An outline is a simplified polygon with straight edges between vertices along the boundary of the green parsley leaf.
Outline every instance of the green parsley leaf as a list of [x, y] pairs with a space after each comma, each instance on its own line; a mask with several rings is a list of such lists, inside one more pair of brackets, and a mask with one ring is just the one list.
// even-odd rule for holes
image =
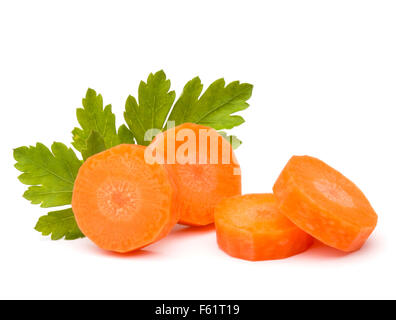
[[106, 150], [105, 142], [103, 137], [96, 131], [92, 131], [90, 135], [87, 140], [86, 149], [83, 149], [81, 153], [82, 153], [84, 160], [85, 160], [91, 156], [98, 153], [103, 151]]
[[188, 122], [191, 117], [190, 115], [191, 107], [196, 104], [203, 89], [203, 85], [199, 77], [195, 77], [195, 78], [191, 80], [185, 85], [181, 95], [175, 104], [169, 117], [168, 124], [173, 121], [175, 126]]
[[30, 186], [23, 196], [33, 204], [41, 204], [41, 207], [51, 207], [65, 205], [71, 203], [73, 187], [75, 178], [82, 163], [71, 148], [67, 148], [64, 144], [58, 142], [54, 142], [50, 150], [44, 145], [38, 142], [35, 146], [25, 147], [21, 147], [14, 150], [14, 157], [17, 162], [15, 166], [19, 171], [23, 172], [18, 178], [22, 183]]
[[237, 136], [231, 135], [226, 135], [228, 134], [222, 131], [219, 131], [218, 133], [229, 142], [234, 150], [238, 148], [242, 143], [243, 142], [236, 137]]
[[120, 144], [134, 144], [135, 142], [134, 137], [132, 133], [126, 125], [121, 125], [118, 130], [118, 135], [120, 140]]
[[[124, 114], [125, 119], [138, 144], [147, 145], [150, 143], [150, 139], [145, 139], [145, 134], [151, 129], [160, 131], [168, 128], [174, 125], [179, 125], [183, 123], [190, 122], [205, 125], [213, 128], [217, 130], [226, 129], [230, 129], [243, 123], [244, 119], [241, 116], [233, 114], [247, 108], [249, 105], [246, 101], [251, 97], [253, 86], [247, 83], [241, 83], [238, 81], [231, 82], [226, 86], [224, 79], [217, 80], [210, 85], [206, 91], [202, 94], [203, 86], [199, 77], [194, 78], [186, 84], [181, 95], [172, 108], [175, 97], [174, 91], [170, 91], [170, 81], [166, 79], [165, 73], [162, 70], [154, 74], [150, 74], [146, 83], [142, 82], [139, 87], [139, 104], [133, 96], [129, 96], [126, 102], [126, 110]], [[150, 138], [156, 134], [152, 131], [150, 135], [146, 138]], [[166, 123], [165, 122], [169, 113], [169, 117]]]
[[223, 129], [230, 129], [243, 123], [244, 119], [240, 116], [232, 115], [239, 111], [246, 109], [249, 105], [246, 101], [251, 97], [253, 85], [236, 81], [232, 82], [226, 86], [224, 79], [219, 79], [212, 83], [204, 93], [200, 96], [203, 87], [199, 78], [197, 77], [187, 83], [184, 88], [182, 94], [176, 103], [169, 117], [168, 121], [174, 121], [176, 125], [189, 122], [208, 126], [218, 130]]
[[77, 225], [72, 209], [68, 207], [68, 209], [50, 212], [47, 215], [40, 217], [34, 229], [42, 233], [42, 235], [47, 236], [51, 234], [51, 240], [58, 240], [64, 237], [67, 240], [73, 240], [84, 237], [83, 233], [80, 230]]
[[108, 105], [103, 109], [103, 99], [101, 95], [96, 93], [94, 89], [88, 89], [85, 97], [82, 103], [84, 108], [77, 108], [77, 118], [81, 128], [76, 128], [72, 131], [73, 137], [73, 145], [77, 150], [81, 152], [87, 148], [87, 141], [92, 131], [96, 131], [103, 137], [106, 148], [110, 148], [119, 144], [119, 136], [117, 135], [115, 123], [115, 115], [113, 114], [111, 105]]
[[130, 96], [127, 98], [124, 116], [126, 123], [136, 139], [137, 143], [141, 145], [148, 145], [151, 141], [145, 141], [145, 135], [148, 130], [153, 129], [157, 129], [162, 130], [166, 119], [175, 99], [175, 91], [169, 91], [170, 87], [170, 80], [167, 80], [164, 71], [161, 70], [154, 74], [151, 73], [148, 77], [147, 84], [141, 80], [138, 91], [138, 103], [134, 97]]

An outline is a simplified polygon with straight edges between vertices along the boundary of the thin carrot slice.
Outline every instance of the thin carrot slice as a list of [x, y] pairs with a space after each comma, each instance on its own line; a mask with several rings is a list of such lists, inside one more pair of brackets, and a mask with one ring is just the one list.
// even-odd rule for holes
[[280, 259], [286, 258], [302, 252], [309, 248], [313, 242], [313, 238], [289, 221], [284, 215], [280, 213], [275, 199], [272, 194], [249, 194], [245, 195], [232, 197], [224, 200], [217, 205], [215, 212], [215, 222], [218, 244], [221, 249], [231, 256], [242, 259], [254, 261]]
[[240, 169], [230, 144], [214, 130], [205, 126], [189, 123], [185, 123], [159, 134], [150, 145], [147, 150], [155, 158], [157, 162], [164, 163], [176, 187], [175, 211], [180, 215], [179, 223], [188, 225], [199, 226], [207, 225], [214, 222], [214, 207], [221, 200], [241, 193], [241, 182]]
[[309, 156], [294, 156], [289, 161], [276, 182], [273, 189], [275, 196], [279, 203], [282, 213], [300, 228], [327, 245], [349, 253], [361, 248], [377, 224], [377, 215], [364, 195], [357, 186], [340, 173], [320, 160]]
[[147, 164], [144, 157], [145, 147], [136, 145], [128, 145], [124, 144], [112, 148], [88, 158], [81, 167], [75, 182], [73, 191], [72, 206], [78, 226], [86, 236], [101, 248], [117, 252], [128, 252], [144, 247], [164, 237], [176, 223], [178, 219], [177, 213], [172, 210], [173, 188], [167, 172], [163, 166], [156, 164]]

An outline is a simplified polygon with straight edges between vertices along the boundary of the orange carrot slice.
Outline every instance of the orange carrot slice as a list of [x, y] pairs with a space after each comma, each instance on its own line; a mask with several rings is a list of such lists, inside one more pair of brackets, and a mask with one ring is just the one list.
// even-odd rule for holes
[[246, 195], [232, 197], [224, 200], [217, 205], [215, 212], [215, 223], [217, 235], [217, 241], [220, 248], [231, 256], [242, 259], [254, 261], [263, 260], [282, 259], [302, 252], [309, 248], [313, 242], [313, 238], [289, 221], [284, 215], [280, 213], [275, 199], [272, 194], [248, 194]]
[[150, 145], [147, 151], [155, 157], [157, 162], [164, 163], [176, 187], [175, 211], [180, 215], [180, 223], [188, 225], [201, 226], [210, 224], [214, 222], [214, 207], [221, 200], [241, 193], [241, 182], [240, 169], [230, 144], [214, 130], [205, 126], [189, 123], [185, 123], [159, 134]]
[[174, 193], [168, 174], [163, 166], [156, 164], [147, 164], [144, 157], [145, 147], [136, 145], [128, 145], [124, 144], [112, 148], [88, 158], [81, 167], [74, 185], [72, 207], [79, 227], [84, 234], [101, 248], [117, 252], [127, 252], [141, 248], [158, 240], [165, 236], [176, 223], [178, 219], [176, 211], [172, 211], [172, 200]]
[[289, 161], [276, 182], [273, 189], [275, 196], [279, 203], [281, 212], [300, 228], [329, 246], [348, 252], [359, 249], [365, 242], [376, 226], [377, 220], [377, 215], [364, 195], [358, 187], [340, 173], [318, 159], [307, 156], [294, 156]]

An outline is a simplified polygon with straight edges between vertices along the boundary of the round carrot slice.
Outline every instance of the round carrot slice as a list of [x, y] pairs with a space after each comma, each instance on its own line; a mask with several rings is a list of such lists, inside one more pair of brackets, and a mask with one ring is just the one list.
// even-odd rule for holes
[[176, 187], [175, 211], [180, 215], [179, 223], [188, 225], [199, 226], [207, 225], [214, 222], [214, 207], [221, 200], [241, 193], [241, 183], [240, 168], [235, 158], [231, 145], [213, 129], [205, 126], [189, 123], [185, 123], [157, 135], [148, 148], [147, 153], [158, 163], [164, 163]]
[[254, 261], [279, 259], [286, 258], [304, 251], [310, 247], [313, 242], [313, 238], [289, 221], [284, 215], [280, 213], [275, 199], [272, 194], [249, 194], [245, 195], [232, 197], [224, 200], [217, 205], [215, 212], [215, 222], [218, 244], [221, 249], [231, 256], [242, 259]]
[[340, 173], [318, 159], [307, 156], [294, 156], [289, 161], [276, 182], [273, 189], [275, 196], [279, 203], [281, 212], [299, 227], [322, 242], [330, 246], [346, 252], [350, 252], [359, 249], [365, 242], [377, 224], [377, 215], [364, 195], [357, 186]]
[[127, 252], [141, 248], [156, 241], [165, 236], [176, 223], [178, 219], [177, 213], [171, 209], [174, 192], [166, 170], [163, 166], [156, 164], [147, 164], [144, 157], [145, 147], [136, 145], [128, 145], [124, 144], [112, 148], [88, 158], [80, 168], [74, 186], [72, 202], [72, 206], [78, 226], [86, 236], [101, 248], [117, 252]]

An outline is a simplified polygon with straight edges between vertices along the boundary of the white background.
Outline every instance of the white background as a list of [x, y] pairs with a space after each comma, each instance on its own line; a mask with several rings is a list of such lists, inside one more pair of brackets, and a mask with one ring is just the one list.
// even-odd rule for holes
[[[396, 298], [396, 190], [395, 185], [396, 145], [396, 1], [245, 1], [0, 1], [1, 200], [0, 239], [0, 298], [112, 298], [159, 299], [202, 298], [213, 299], [320, 298]], [[242, 113], [247, 122], [233, 131], [245, 142], [236, 153], [243, 169], [243, 192], [268, 192], [287, 160], [294, 154], [309, 154], [320, 158], [341, 171], [363, 190], [379, 215], [379, 223], [371, 238], [361, 250], [352, 254], [345, 254], [318, 244], [305, 253], [285, 260], [254, 263], [231, 258], [218, 249], [213, 228], [195, 229], [177, 227], [167, 238], [137, 253], [125, 255], [111, 254], [98, 249], [87, 239], [75, 241], [51, 241], [32, 229], [39, 216], [49, 211], [32, 205], [21, 196], [26, 187], [17, 181], [18, 172], [13, 167], [12, 148], [40, 141], [48, 145], [53, 141], [71, 142], [71, 130], [76, 124], [75, 113], [87, 88], [91, 87], [103, 94], [105, 103], [112, 103], [119, 125], [127, 94], [136, 94], [138, 85], [149, 73], [163, 68], [172, 82], [172, 87], [179, 95], [185, 82], [198, 75], [206, 85], [220, 77], [255, 84], [251, 107]]]

